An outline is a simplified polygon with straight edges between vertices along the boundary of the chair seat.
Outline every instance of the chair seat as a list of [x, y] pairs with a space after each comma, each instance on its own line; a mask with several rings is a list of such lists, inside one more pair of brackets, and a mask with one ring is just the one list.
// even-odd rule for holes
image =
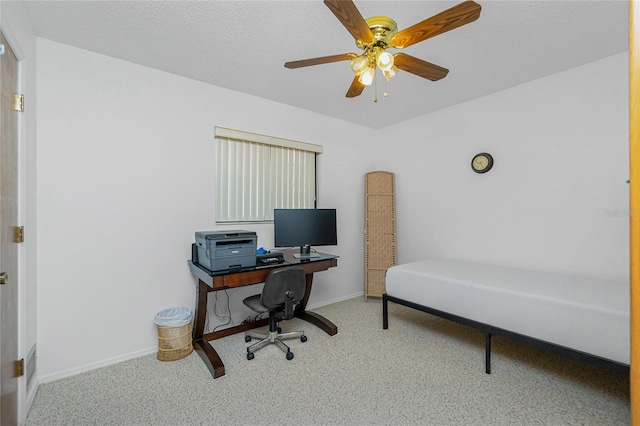
[[257, 295], [251, 296], [244, 299], [243, 302], [244, 304], [255, 312], [259, 313], [263, 313], [268, 312], [268, 308], [261, 304], [261, 295], [259, 294]]
[[308, 341], [303, 331], [298, 331], [282, 333], [281, 329], [278, 325], [278, 321], [292, 319], [295, 315], [295, 308], [304, 297], [306, 288], [305, 270], [302, 266], [276, 268], [269, 273], [265, 280], [263, 289], [261, 294], [246, 297], [243, 301], [245, 305], [258, 314], [269, 313], [269, 332], [266, 334], [251, 330], [245, 331], [245, 342], [249, 342], [254, 338], [261, 340], [247, 347], [247, 360], [254, 359], [254, 352], [269, 344], [275, 344], [286, 353], [286, 360], [291, 360], [294, 356], [289, 347], [281, 340], [298, 337], [302, 343]]

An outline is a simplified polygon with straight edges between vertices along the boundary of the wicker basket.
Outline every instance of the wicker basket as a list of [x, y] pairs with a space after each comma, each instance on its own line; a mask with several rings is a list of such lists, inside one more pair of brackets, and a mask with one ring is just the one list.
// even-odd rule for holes
[[185, 324], [187, 325], [177, 327], [169, 326], [161, 326], [157, 325], [158, 333], [158, 350], [157, 359], [161, 361], [173, 361], [181, 359], [187, 356], [193, 351], [191, 331], [191, 323]]

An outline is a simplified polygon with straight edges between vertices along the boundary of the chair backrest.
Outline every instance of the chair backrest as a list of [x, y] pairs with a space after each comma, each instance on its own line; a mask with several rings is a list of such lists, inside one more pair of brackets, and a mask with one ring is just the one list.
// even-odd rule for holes
[[287, 294], [294, 299], [294, 303], [299, 302], [304, 296], [306, 288], [306, 279], [304, 270], [300, 265], [291, 267], [277, 268], [270, 272], [265, 281], [261, 296], [261, 304], [270, 310], [275, 310], [284, 307], [285, 303], [288, 299]]

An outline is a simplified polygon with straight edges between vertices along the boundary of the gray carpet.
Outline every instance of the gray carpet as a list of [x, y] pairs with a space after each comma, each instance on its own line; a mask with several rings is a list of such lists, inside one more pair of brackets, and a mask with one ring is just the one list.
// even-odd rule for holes
[[243, 335], [234, 335], [212, 342], [225, 363], [226, 376], [214, 381], [196, 352], [179, 361], [161, 363], [150, 355], [40, 386], [27, 420], [27, 425], [272, 425], [279, 424], [319, 425], [628, 425], [630, 421], [629, 380], [627, 376], [533, 348], [499, 337], [493, 339], [492, 375], [485, 375], [483, 337], [479, 331], [390, 303], [390, 330], [382, 330], [381, 301], [357, 298], [315, 309], [338, 325], [339, 334], [331, 337], [309, 324], [296, 319], [283, 323], [285, 329], [304, 329], [309, 338], [307, 342], [289, 340], [296, 357], [289, 362], [275, 344], [260, 350], [252, 361], [247, 360]]

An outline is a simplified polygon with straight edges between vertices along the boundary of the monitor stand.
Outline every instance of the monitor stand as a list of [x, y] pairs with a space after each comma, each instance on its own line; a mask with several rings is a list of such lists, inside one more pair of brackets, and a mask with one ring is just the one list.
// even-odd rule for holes
[[311, 252], [311, 246], [306, 244], [300, 247], [300, 251], [299, 253], [295, 253], [294, 252], [293, 257], [297, 259], [302, 259], [317, 258], [321, 257], [319, 253]]

